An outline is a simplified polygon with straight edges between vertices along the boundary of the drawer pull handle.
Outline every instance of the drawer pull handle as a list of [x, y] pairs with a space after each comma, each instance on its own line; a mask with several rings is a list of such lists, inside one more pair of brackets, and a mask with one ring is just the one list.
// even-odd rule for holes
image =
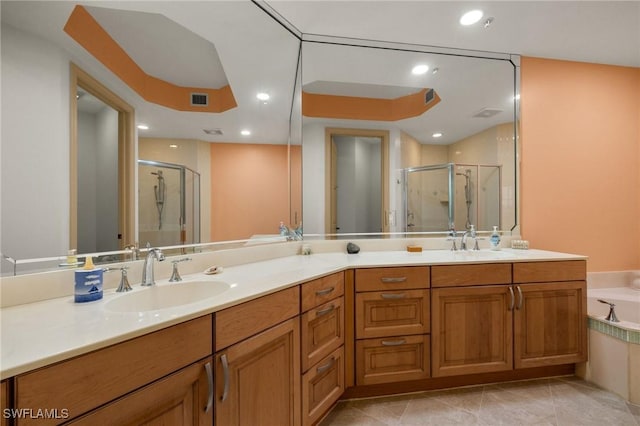
[[402, 345], [406, 343], [406, 340], [404, 339], [399, 339], [397, 340], [382, 340], [381, 343], [384, 346], [397, 346]]
[[334, 357], [330, 357], [332, 358], [324, 365], [317, 367], [317, 372], [318, 374], [322, 373], [332, 367], [335, 363], [335, 359]]
[[205, 365], [205, 369], [207, 374], [208, 386], [209, 391], [208, 392], [208, 397], [207, 404], [205, 408], [205, 412], [209, 412], [211, 409], [213, 404], [214, 392], [213, 373], [211, 363], [207, 362]]
[[330, 306], [324, 309], [316, 311], [316, 317], [319, 317], [325, 315], [329, 313], [335, 309], [335, 307], [332, 303]]
[[333, 287], [329, 287], [329, 288], [318, 290], [315, 292], [316, 296], [323, 296], [328, 294], [334, 291], [336, 289]]
[[382, 293], [381, 296], [384, 299], [402, 299], [406, 297], [405, 293]]
[[514, 310], [515, 302], [515, 297], [514, 293], [513, 288], [512, 286], [509, 286], [510, 300], [510, 305], [509, 310], [512, 311]]
[[519, 299], [518, 300], [518, 304], [516, 308], [518, 310], [520, 310], [522, 308], [523, 300], [523, 296], [522, 291], [520, 286], [516, 286], [516, 287], [518, 294]]
[[408, 279], [405, 277], [384, 277], [380, 280], [384, 283], [399, 283], [404, 282]]
[[221, 399], [222, 403], [223, 402], [227, 399], [229, 391], [230, 381], [230, 375], [227, 357], [226, 354], [223, 354], [220, 359], [223, 367], [223, 376], [224, 384], [223, 393]]

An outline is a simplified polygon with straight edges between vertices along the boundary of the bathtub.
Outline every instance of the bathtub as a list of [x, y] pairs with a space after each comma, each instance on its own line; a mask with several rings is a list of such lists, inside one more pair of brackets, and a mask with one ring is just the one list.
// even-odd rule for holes
[[628, 287], [617, 287], [611, 288], [588, 289], [587, 294], [587, 310], [590, 317], [596, 319], [604, 319], [607, 315], [609, 311], [609, 306], [598, 301], [603, 300], [615, 304], [615, 311], [620, 323], [614, 324], [622, 328], [632, 330], [640, 330], [640, 289]]
[[[576, 367], [576, 374], [581, 377], [619, 395], [633, 403], [640, 404], [640, 289], [636, 289], [629, 286], [606, 288], [587, 288], [587, 304], [589, 331], [588, 335], [589, 353], [589, 361]], [[605, 319], [609, 311], [609, 306], [598, 301], [600, 299], [615, 304], [615, 312], [620, 322], [614, 323]]]

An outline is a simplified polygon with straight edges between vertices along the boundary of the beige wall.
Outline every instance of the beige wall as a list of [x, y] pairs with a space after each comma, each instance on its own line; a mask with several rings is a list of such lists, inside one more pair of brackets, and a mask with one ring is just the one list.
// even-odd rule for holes
[[589, 255], [588, 271], [606, 271], [636, 269], [640, 266], [640, 69], [625, 67], [523, 57], [521, 64], [522, 193], [521, 202], [522, 235], [536, 248]]

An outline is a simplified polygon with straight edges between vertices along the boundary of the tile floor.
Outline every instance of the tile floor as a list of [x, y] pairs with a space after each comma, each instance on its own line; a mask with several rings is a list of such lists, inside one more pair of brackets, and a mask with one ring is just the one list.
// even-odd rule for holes
[[640, 406], [631, 404], [616, 395], [575, 377], [555, 378], [487, 385], [378, 398], [354, 400], [340, 402], [319, 426], [365, 425], [370, 426], [405, 425], [580, 425], [617, 426], [621, 425], [640, 426]]

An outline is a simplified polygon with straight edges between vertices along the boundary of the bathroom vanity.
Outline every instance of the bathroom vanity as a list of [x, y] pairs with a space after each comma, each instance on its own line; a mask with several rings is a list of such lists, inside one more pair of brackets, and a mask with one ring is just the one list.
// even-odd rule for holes
[[[159, 422], [192, 425], [315, 425], [340, 398], [379, 395], [573, 373], [575, 363], [587, 361], [586, 258], [579, 256], [533, 250], [470, 253], [461, 255], [440, 249], [415, 254], [392, 250], [357, 254], [327, 253], [280, 258], [230, 267], [218, 276], [186, 275], [184, 283], [161, 283], [157, 286], [187, 286], [210, 279], [212, 285], [225, 281], [230, 289], [206, 300], [144, 312], [109, 312], [109, 301], [150, 290], [136, 288], [132, 294], [106, 292], [104, 300], [80, 306], [62, 298], [3, 309], [2, 362], [3, 406], [26, 410], [14, 424], [111, 424]], [[36, 343], [40, 338], [67, 341], [52, 349]], [[17, 320], [51, 312], [50, 319], [37, 323]], [[37, 410], [47, 408], [51, 418], [33, 418]], [[86, 329], [72, 319], [91, 319]]]

